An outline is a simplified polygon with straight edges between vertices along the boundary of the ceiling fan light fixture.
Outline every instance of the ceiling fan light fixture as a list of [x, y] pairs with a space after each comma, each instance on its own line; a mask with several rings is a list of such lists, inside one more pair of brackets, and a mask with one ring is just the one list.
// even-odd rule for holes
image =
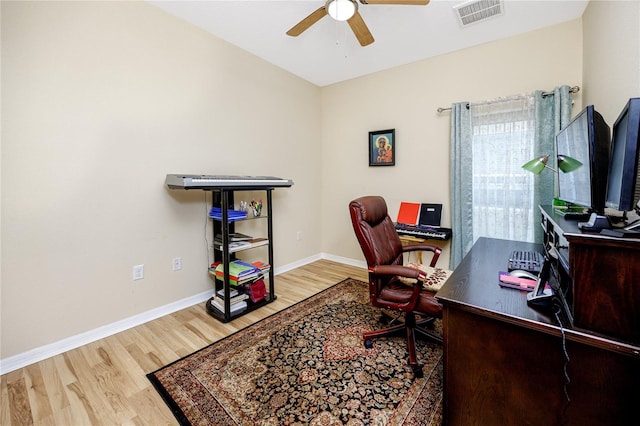
[[355, 1], [351, 0], [328, 0], [325, 6], [327, 13], [334, 19], [338, 21], [344, 21], [348, 20], [353, 17], [357, 10], [357, 5]]

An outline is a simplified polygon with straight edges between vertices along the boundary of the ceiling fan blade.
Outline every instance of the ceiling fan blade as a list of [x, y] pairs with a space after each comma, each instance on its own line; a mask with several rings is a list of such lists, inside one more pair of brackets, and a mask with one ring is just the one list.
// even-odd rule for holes
[[431, 0], [359, 0], [363, 4], [380, 4], [395, 5], [393, 4], [402, 5], [427, 5]]
[[290, 29], [286, 34], [294, 37], [299, 35], [318, 21], [322, 18], [327, 15], [327, 12], [325, 6], [323, 6], [313, 12], [297, 24]]
[[366, 46], [374, 42], [374, 39], [372, 35], [360, 14], [356, 11], [354, 15], [347, 21], [359, 42], [362, 46]]

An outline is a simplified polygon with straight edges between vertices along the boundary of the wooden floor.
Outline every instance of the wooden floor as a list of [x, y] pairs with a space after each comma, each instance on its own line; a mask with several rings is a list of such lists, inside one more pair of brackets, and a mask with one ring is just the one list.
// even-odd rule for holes
[[226, 324], [221, 323], [206, 313], [204, 302], [180, 311], [1, 376], [0, 395], [0, 425], [60, 425], [69, 426], [92, 425], [176, 425], [175, 418], [147, 379], [146, 374], [212, 343], [269, 315], [318, 292], [348, 277], [367, 280], [367, 270], [325, 260], [321, 260], [275, 277], [277, 299], [272, 303]]

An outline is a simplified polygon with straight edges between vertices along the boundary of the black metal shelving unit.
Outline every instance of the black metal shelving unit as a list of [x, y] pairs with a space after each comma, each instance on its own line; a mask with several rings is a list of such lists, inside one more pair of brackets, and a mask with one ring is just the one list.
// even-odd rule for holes
[[[212, 207], [221, 207], [222, 219], [213, 219], [213, 236], [220, 234], [222, 238], [222, 244], [219, 250], [214, 247], [214, 262], [221, 261], [224, 269], [223, 280], [216, 279], [216, 291], [218, 291], [218, 283], [219, 281], [224, 293], [224, 312], [220, 312], [212, 303], [213, 297], [206, 302], [207, 313], [222, 321], [226, 322], [259, 308], [276, 300], [274, 281], [273, 254], [272, 187], [251, 187], [241, 188], [236, 187], [232, 188], [223, 188], [211, 189], [212, 195]], [[229, 263], [236, 259], [236, 253], [255, 248], [251, 247], [230, 252], [229, 247], [230, 239], [229, 235], [234, 233], [236, 223], [251, 220], [267, 220], [267, 243], [258, 247], [267, 247], [268, 257], [267, 261], [270, 266], [268, 273], [267, 294], [265, 299], [257, 303], [249, 302], [246, 310], [232, 315], [230, 303], [230, 295], [231, 287], [229, 273]], [[262, 214], [256, 217], [247, 216], [247, 218], [233, 221], [229, 221], [229, 210], [234, 206], [234, 193], [240, 191], [266, 191], [266, 215]]]
[[[269, 176], [239, 176], [217, 175], [167, 174], [165, 182], [168, 188], [176, 190], [197, 190], [210, 191], [212, 195], [212, 207], [220, 207], [222, 217], [213, 219], [213, 234], [212, 249], [214, 262], [222, 262], [224, 266], [224, 273], [221, 281], [214, 273], [214, 296], [207, 301], [206, 308], [208, 313], [221, 321], [226, 322], [259, 308], [276, 300], [274, 281], [273, 243], [272, 200], [272, 193], [275, 188], [287, 188], [293, 185], [293, 180]], [[244, 251], [267, 246], [269, 267], [266, 287], [267, 293], [265, 298], [258, 302], [247, 301], [247, 309], [236, 313], [231, 313], [229, 263], [236, 259], [236, 253]], [[246, 248], [241, 248], [230, 251], [229, 246], [230, 241], [229, 235], [235, 233], [235, 223], [252, 220], [267, 220], [267, 239], [266, 244], [253, 245]], [[247, 215], [246, 219], [229, 221], [229, 211], [234, 205], [234, 193], [244, 191], [264, 191], [266, 195], [266, 214], [255, 216]], [[224, 299], [224, 312], [220, 311], [211, 303], [220, 287], [223, 291]], [[222, 244], [216, 248], [215, 238], [218, 233], [222, 238]]]

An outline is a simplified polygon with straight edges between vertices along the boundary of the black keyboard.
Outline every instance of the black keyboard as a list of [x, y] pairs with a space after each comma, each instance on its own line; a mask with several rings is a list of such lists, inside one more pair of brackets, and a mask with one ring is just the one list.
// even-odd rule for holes
[[540, 252], [530, 251], [521, 251], [517, 250], [512, 252], [509, 258], [508, 267], [508, 271], [517, 270], [522, 270], [537, 274], [541, 271], [544, 260], [544, 256]]
[[406, 225], [408, 224], [395, 223], [395, 227], [398, 234], [412, 236], [427, 239], [448, 240], [451, 238], [452, 232], [451, 228], [436, 227], [417, 225]]

